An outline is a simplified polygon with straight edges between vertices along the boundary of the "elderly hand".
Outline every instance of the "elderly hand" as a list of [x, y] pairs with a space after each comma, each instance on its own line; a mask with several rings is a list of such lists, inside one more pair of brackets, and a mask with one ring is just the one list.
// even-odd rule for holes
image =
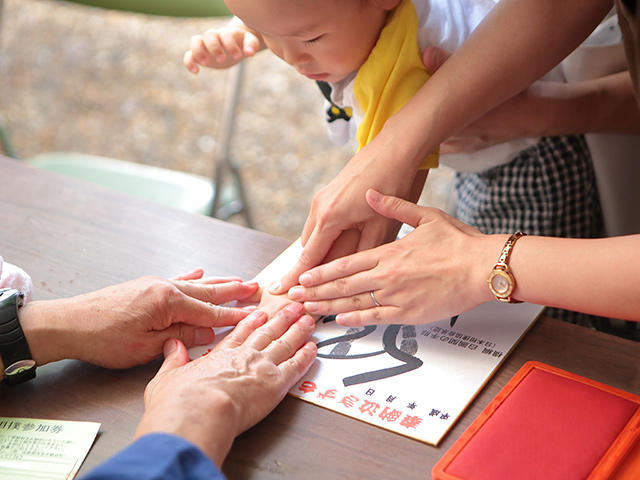
[[[488, 236], [434, 208], [420, 207], [400, 199], [382, 195], [370, 189], [366, 195], [369, 205], [381, 215], [401, 221], [416, 227], [414, 231], [401, 240], [336, 260], [308, 271], [299, 278], [301, 285], [289, 290], [289, 299], [303, 302], [307, 311], [312, 314], [337, 314], [336, 323], [347, 326], [387, 323], [419, 324], [436, 321], [472, 308], [492, 298], [485, 281], [507, 236]], [[371, 296], [372, 291], [380, 306], [375, 305]]]
[[281, 311], [265, 324], [268, 316], [258, 309], [247, 317], [207, 355], [190, 362], [185, 346], [179, 341], [172, 339], [165, 343], [165, 361], [155, 378], [148, 384], [145, 393], [145, 412], [136, 432], [136, 437], [157, 431], [178, 435], [197, 445], [220, 467], [235, 437], [264, 418], [283, 398], [308, 369], [315, 358], [316, 345], [309, 341], [315, 325], [310, 316], [302, 316], [303, 306], [294, 302]]
[[202, 270], [197, 270], [170, 280], [154, 277], [145, 277], [75, 297], [60, 300], [30, 302], [20, 310], [21, 323], [35, 359], [39, 365], [69, 357], [109, 368], [124, 368], [147, 363], [161, 354], [164, 342], [170, 338], [177, 338], [189, 346], [202, 345], [212, 342], [214, 337], [212, 327], [235, 325], [248, 314], [247, 310], [217, 306], [233, 300], [241, 300], [254, 294], [258, 288], [257, 283], [243, 283], [223, 278], [202, 278]]

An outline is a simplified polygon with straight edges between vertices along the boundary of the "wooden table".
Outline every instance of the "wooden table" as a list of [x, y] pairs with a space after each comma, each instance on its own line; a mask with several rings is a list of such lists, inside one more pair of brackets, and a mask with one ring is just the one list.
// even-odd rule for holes
[[[47, 299], [78, 294], [144, 275], [170, 276], [201, 265], [208, 274], [253, 276], [288, 245], [287, 241], [206, 217], [187, 214], [28, 167], [15, 161], [0, 157], [0, 256], [23, 267], [34, 279], [36, 298]], [[640, 390], [640, 344], [547, 318], [540, 319], [437, 448], [394, 434], [289, 397], [265, 420], [237, 439], [223, 469], [230, 479], [260, 478], [385, 478], [428, 479], [433, 465], [513, 375], [527, 360], [538, 360], [637, 394]], [[100, 433], [80, 472], [86, 472], [129, 443], [143, 411], [142, 391], [160, 363], [122, 371], [110, 371], [75, 361], [65, 361], [39, 368], [37, 380], [12, 388], [0, 385], [0, 416], [13, 416], [102, 422]]]

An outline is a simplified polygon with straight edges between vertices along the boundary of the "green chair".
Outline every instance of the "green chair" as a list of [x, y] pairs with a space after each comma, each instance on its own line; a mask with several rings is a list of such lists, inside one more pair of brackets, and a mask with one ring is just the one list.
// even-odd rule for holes
[[[192, 212], [206, 214], [217, 218], [226, 219], [235, 214], [242, 214], [248, 226], [253, 226], [240, 173], [231, 157], [230, 149], [243, 73], [242, 63], [233, 70], [229, 92], [223, 112], [220, 138], [214, 164], [213, 180], [196, 175], [130, 162], [74, 152], [54, 152], [42, 153], [25, 161], [37, 167], [57, 172], [160, 203]], [[178, 17], [208, 17], [225, 16], [230, 14], [222, 0], [59, 0], [94, 7], [148, 14]], [[0, 122], [0, 142], [7, 155], [17, 157], [6, 130]], [[227, 185], [224, 180], [227, 173], [231, 174], [231, 183]], [[0, 0], [0, 16], [2, 4]]]

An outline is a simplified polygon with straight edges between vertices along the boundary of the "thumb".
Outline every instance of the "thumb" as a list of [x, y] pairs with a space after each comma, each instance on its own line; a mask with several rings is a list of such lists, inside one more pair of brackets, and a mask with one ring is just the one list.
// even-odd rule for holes
[[425, 67], [427, 71], [433, 73], [439, 69], [452, 54], [448, 51], [438, 47], [433, 46], [425, 49], [422, 55], [422, 60]]
[[412, 203], [396, 197], [384, 195], [370, 188], [366, 193], [366, 199], [371, 208], [379, 214], [385, 217], [398, 220], [417, 228], [423, 217], [423, 208]]
[[157, 375], [161, 374], [167, 371], [173, 370], [184, 365], [189, 362], [188, 353], [184, 344], [179, 339], [172, 338], [165, 341], [163, 348], [163, 352], [165, 359], [159, 370]]

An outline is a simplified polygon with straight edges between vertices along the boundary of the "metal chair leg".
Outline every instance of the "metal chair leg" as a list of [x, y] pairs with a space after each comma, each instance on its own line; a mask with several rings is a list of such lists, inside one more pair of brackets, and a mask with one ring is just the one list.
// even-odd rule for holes
[[[244, 61], [232, 68], [229, 89], [223, 111], [223, 117], [217, 150], [214, 161], [215, 165], [213, 182], [215, 186], [214, 195], [210, 216], [225, 219], [237, 213], [242, 213], [248, 226], [253, 228], [253, 223], [249, 211], [243, 183], [239, 170], [231, 158], [231, 146], [235, 125], [235, 121], [241, 88], [244, 69]], [[237, 195], [239, 204], [235, 202], [225, 205], [221, 205], [224, 179], [228, 169], [232, 177], [232, 187]]]
[[6, 127], [6, 123], [0, 114], [0, 146], [5, 154], [10, 157], [18, 159], [19, 158], [14, 148], [9, 135]]

